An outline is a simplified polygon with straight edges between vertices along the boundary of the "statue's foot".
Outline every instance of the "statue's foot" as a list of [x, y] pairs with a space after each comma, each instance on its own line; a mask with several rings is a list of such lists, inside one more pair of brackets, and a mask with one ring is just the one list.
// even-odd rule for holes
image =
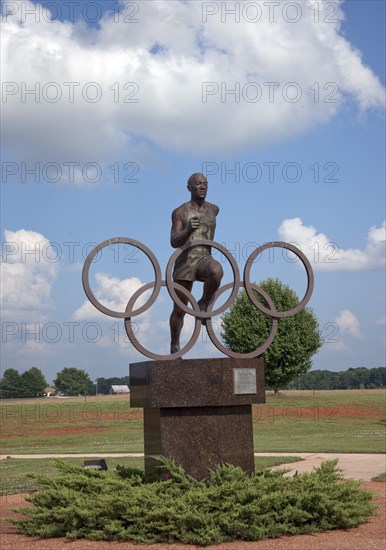
[[170, 349], [170, 353], [173, 354], [179, 351], [180, 351], [180, 346], [178, 345], [171, 344]]
[[[198, 304], [200, 311], [205, 312], [206, 312], [208, 304], [205, 302], [199, 299]], [[204, 325], [206, 324], [206, 318], [202, 318], [201, 320], [201, 324]]]

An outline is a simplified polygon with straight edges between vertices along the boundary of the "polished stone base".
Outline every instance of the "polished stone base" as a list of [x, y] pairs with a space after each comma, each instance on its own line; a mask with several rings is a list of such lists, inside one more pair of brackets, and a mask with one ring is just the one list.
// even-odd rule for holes
[[188, 474], [199, 480], [207, 477], [208, 469], [213, 469], [218, 463], [230, 463], [240, 467], [251, 475], [254, 471], [253, 439], [252, 426], [252, 403], [265, 403], [264, 378], [264, 364], [261, 359], [241, 360], [227, 359], [210, 359], [142, 362], [130, 365], [131, 407], [144, 407], [145, 476], [148, 480], [161, 478], [168, 475], [158, 467], [157, 456], [161, 455], [169, 457], [182, 466]]

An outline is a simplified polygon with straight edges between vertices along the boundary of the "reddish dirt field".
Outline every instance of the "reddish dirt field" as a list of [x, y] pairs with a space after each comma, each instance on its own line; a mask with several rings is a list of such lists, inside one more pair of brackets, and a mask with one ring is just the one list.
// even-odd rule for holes
[[[340, 418], [371, 418], [378, 419], [384, 416], [384, 410], [379, 407], [372, 407], [357, 405], [335, 405], [332, 403], [325, 406], [317, 407], [298, 407], [295, 403], [291, 405], [284, 405], [277, 403], [264, 408], [254, 410], [252, 419], [254, 423], [264, 422], [271, 419], [273, 415], [276, 417], [286, 417], [292, 419], [297, 418], [324, 419], [337, 420]], [[102, 413], [98, 419], [98, 423], [92, 423], [88, 422], [86, 426], [78, 425], [48, 428], [36, 423], [18, 425], [13, 423], [9, 426], [3, 425], [3, 439], [16, 439], [20, 437], [24, 437], [28, 434], [38, 434], [42, 436], [81, 434], [102, 431], [108, 429], [103, 422], [111, 421], [115, 418], [113, 413]], [[131, 411], [133, 412], [120, 413], [119, 421], [125, 421], [139, 419], [143, 418], [143, 411]]]
[[[369, 482], [363, 484], [363, 488], [370, 490], [374, 493], [376, 503], [379, 507], [376, 514], [366, 523], [354, 529], [342, 531], [332, 531], [310, 535], [302, 535], [265, 540], [257, 542], [238, 542], [228, 543], [207, 547], [219, 550], [355, 550], [385, 550], [386, 544], [386, 483], [380, 483]], [[178, 544], [169, 545], [165, 544], [147, 545], [141, 545], [128, 543], [104, 542], [97, 542], [82, 540], [71, 542], [61, 539], [38, 539], [16, 534], [14, 526], [4, 521], [4, 517], [17, 517], [11, 509], [24, 503], [24, 495], [13, 495], [0, 498], [0, 534], [1, 538], [0, 542], [2, 550], [16, 549], [31, 550], [45, 549], [90, 550], [158, 550], [187, 550], [200, 547]]]
[[[59, 401], [54, 399], [45, 399], [1, 401], [3, 418], [2, 435], [3, 441], [13, 442], [19, 438], [40, 437], [56, 437], [101, 434], [111, 429], [111, 423], [142, 419], [143, 411], [137, 409], [131, 410], [127, 396], [101, 396], [85, 403], [84, 398], [69, 398], [60, 402], [60, 410], [58, 409]], [[361, 402], [357, 395], [363, 396], [363, 390], [325, 391], [291, 391], [285, 392], [284, 397], [291, 396], [291, 405], [279, 396], [270, 399], [266, 406], [253, 408], [253, 424], [272, 422], [272, 418], [292, 420], [298, 419], [335, 421], [360, 419], [368, 421], [384, 419], [384, 407], [369, 403]], [[352, 402], [338, 402], [341, 394], [347, 397], [352, 395]], [[372, 395], [384, 395], [384, 390], [365, 390]], [[302, 400], [304, 396], [313, 397], [308, 406]], [[297, 397], [303, 406], [296, 405]], [[107, 410], [106, 403], [112, 408]]]
[[[84, 418], [75, 416], [73, 421], [79, 424], [70, 426], [45, 428], [46, 424], [35, 421], [26, 422], [20, 419], [20, 423], [16, 423], [12, 417], [2, 425], [3, 439], [15, 439], [32, 433], [42, 435], [59, 435], [63, 434], [67, 435], [94, 432], [100, 430], [107, 430], [110, 428], [104, 422], [114, 422], [117, 416], [113, 413], [101, 413], [93, 424], [90, 420], [84, 426]], [[143, 410], [124, 413], [119, 413], [119, 422], [133, 420], [143, 419]]]

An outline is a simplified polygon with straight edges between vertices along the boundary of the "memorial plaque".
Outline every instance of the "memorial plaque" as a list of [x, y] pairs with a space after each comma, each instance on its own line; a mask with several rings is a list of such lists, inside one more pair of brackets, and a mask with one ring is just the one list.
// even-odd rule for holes
[[257, 392], [256, 375], [256, 370], [253, 368], [233, 368], [234, 384], [234, 394], [240, 395], [245, 394], [254, 394]]

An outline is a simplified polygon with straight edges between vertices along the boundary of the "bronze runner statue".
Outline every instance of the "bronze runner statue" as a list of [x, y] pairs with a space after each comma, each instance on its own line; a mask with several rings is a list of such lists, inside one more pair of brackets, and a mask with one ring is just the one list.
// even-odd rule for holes
[[[207, 178], [202, 173], [194, 173], [189, 177], [187, 187], [191, 194], [191, 199], [174, 210], [172, 214], [171, 245], [175, 248], [181, 247], [189, 241], [200, 240], [204, 239], [214, 241], [216, 218], [220, 207], [205, 201], [208, 188]], [[174, 267], [173, 280], [183, 286], [190, 292], [194, 281], [204, 282], [203, 294], [198, 303], [201, 310], [205, 311], [212, 300], [220, 285], [223, 274], [222, 265], [211, 256], [211, 246], [196, 246], [186, 250], [178, 257]], [[185, 313], [178, 305], [175, 304], [170, 319], [171, 345], [171, 353], [174, 353], [180, 349], [180, 336], [183, 325]], [[188, 298], [180, 292], [178, 296], [184, 304], [188, 304]]]

